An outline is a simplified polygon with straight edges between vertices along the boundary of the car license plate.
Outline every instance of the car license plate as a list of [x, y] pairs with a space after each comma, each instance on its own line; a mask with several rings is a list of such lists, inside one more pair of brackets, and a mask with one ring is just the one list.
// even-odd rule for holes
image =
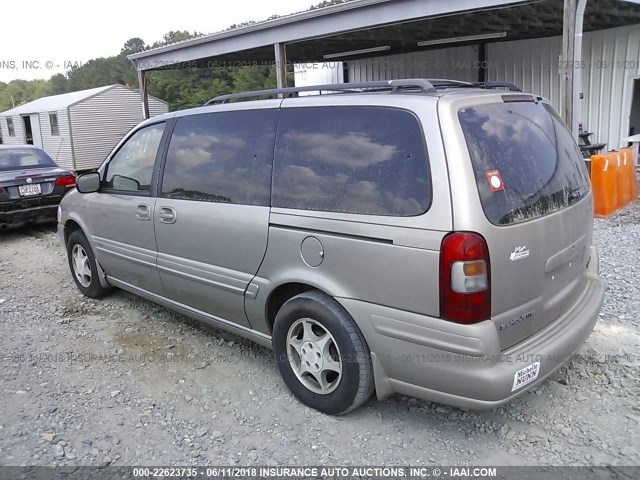
[[514, 375], [514, 380], [512, 388], [512, 392], [523, 387], [528, 384], [534, 381], [538, 376], [540, 369], [540, 362], [536, 362], [518, 371]]
[[20, 185], [18, 188], [19, 194], [21, 197], [37, 195], [41, 194], [41, 185], [39, 184], [34, 184], [32, 185]]

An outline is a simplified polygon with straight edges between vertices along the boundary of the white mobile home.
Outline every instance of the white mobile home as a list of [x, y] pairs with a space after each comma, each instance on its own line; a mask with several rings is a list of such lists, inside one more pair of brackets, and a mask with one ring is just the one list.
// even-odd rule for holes
[[[41, 98], [4, 112], [0, 113], [0, 130], [3, 143], [16, 145], [31, 144], [45, 150], [61, 167], [76, 171], [81, 171], [97, 168], [117, 143], [126, 133], [143, 119], [138, 92], [120, 85], [111, 85], [92, 89]], [[149, 103], [150, 116], [154, 116], [168, 112], [168, 103], [151, 97]]]

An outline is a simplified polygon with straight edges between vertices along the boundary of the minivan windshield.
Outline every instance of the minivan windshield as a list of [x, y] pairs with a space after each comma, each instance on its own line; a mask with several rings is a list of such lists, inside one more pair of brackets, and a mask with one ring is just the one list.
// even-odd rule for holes
[[513, 224], [543, 216], [568, 206], [586, 195], [589, 191], [589, 178], [580, 150], [566, 126], [550, 106], [541, 102], [527, 101], [478, 105], [460, 110], [458, 116], [468, 148], [483, 208], [488, 220], [497, 225]]

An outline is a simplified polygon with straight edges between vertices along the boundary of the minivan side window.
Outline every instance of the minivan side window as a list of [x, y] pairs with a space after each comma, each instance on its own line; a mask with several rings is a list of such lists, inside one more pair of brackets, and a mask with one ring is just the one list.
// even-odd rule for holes
[[170, 198], [221, 203], [270, 206], [272, 162], [278, 111], [274, 109], [222, 112], [191, 115], [179, 118], [172, 135], [167, 154], [162, 183], [162, 196]]
[[345, 213], [392, 216], [415, 216], [426, 212], [431, 205], [432, 189], [427, 153], [420, 123], [413, 113], [399, 109], [383, 107], [305, 107], [283, 109], [280, 115], [275, 155], [272, 203], [274, 207]]
[[152, 179], [154, 166], [159, 146], [166, 123], [159, 123], [141, 129], [136, 132], [126, 141], [112, 158], [107, 167], [104, 184], [104, 188], [127, 192], [149, 191]]

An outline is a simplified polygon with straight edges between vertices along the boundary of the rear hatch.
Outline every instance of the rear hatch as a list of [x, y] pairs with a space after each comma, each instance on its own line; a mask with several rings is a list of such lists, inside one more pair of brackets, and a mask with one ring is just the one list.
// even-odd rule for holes
[[589, 261], [593, 216], [588, 174], [581, 153], [569, 131], [552, 107], [532, 97], [504, 96], [505, 101], [462, 108], [457, 114], [468, 150], [483, 211], [490, 224], [481, 229], [488, 245], [491, 263], [491, 309], [503, 350], [529, 337], [571, 308], [584, 285], [584, 272]]

